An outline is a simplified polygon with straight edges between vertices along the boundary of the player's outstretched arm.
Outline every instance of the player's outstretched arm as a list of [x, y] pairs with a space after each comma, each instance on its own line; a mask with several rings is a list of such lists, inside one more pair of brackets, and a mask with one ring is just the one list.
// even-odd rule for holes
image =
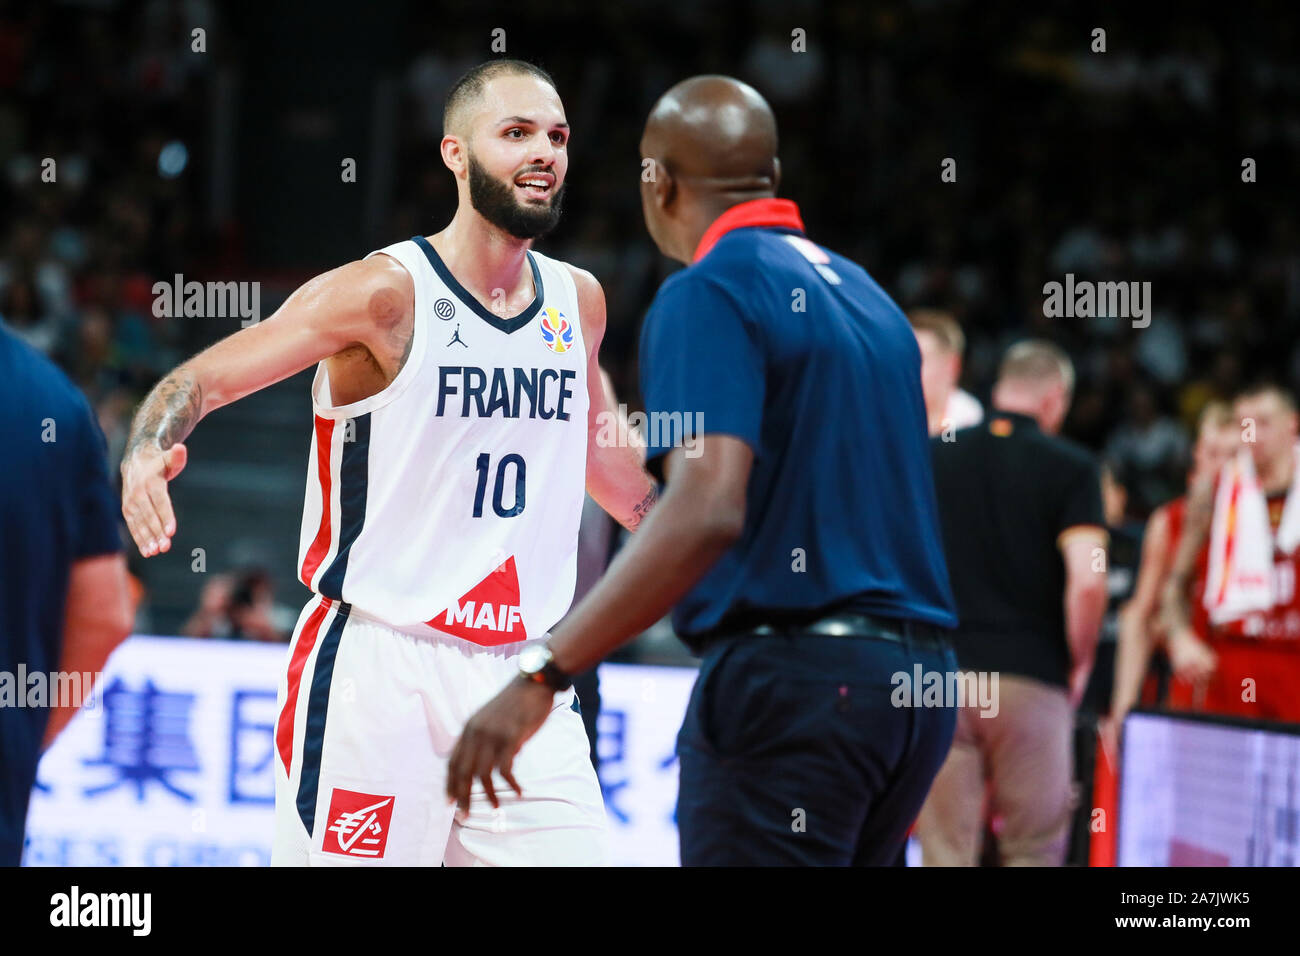
[[1201, 480], [1189, 488], [1182, 533], [1170, 567], [1161, 598], [1161, 610], [1162, 624], [1168, 634], [1190, 627], [1190, 604], [1188, 598], [1188, 588], [1198, 555], [1208, 538], [1213, 512], [1213, 482]]
[[628, 424], [620, 409], [611, 384], [598, 363], [599, 346], [606, 327], [606, 309], [603, 291], [591, 273], [569, 266], [578, 290], [579, 310], [588, 356], [587, 376], [589, 397], [588, 442], [586, 483], [589, 494], [612, 517], [626, 528], [635, 531], [658, 498], [658, 485], [644, 468], [646, 450], [643, 440]]
[[399, 328], [413, 309], [414, 292], [411, 277], [399, 263], [386, 255], [347, 264], [312, 279], [296, 290], [270, 318], [226, 337], [176, 368], [156, 385], [136, 412], [121, 467], [123, 480], [122, 509], [131, 535], [145, 558], [168, 550], [177, 525], [166, 486], [185, 466], [187, 453], [183, 441], [205, 415], [354, 345], [370, 347]]
[[1188, 491], [1183, 529], [1161, 597], [1161, 616], [1172, 668], [1176, 676], [1193, 681], [1204, 680], [1212, 674], [1217, 663], [1214, 653], [1195, 632], [1191, 623], [1190, 587], [1200, 552], [1209, 539], [1214, 510], [1217, 476], [1211, 476], [1195, 482]]
[[1120, 609], [1111, 706], [1111, 716], [1120, 723], [1131, 708], [1136, 705], [1155, 645], [1158, 632], [1156, 619], [1161, 587], [1171, 559], [1169, 551], [1169, 505], [1164, 505], [1154, 511], [1148, 521], [1144, 536], [1136, 586], [1130, 600]]

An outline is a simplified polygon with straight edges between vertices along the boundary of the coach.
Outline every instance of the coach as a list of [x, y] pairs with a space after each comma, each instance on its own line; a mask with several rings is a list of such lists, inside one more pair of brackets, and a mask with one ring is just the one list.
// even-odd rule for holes
[[1087, 451], [1055, 435], [1064, 420], [1072, 395], [1073, 369], [1067, 355], [1049, 342], [1027, 341], [1013, 346], [1002, 361], [987, 422], [932, 441], [934, 473], [946, 551], [960, 622], [952, 639], [962, 670], [984, 676], [966, 685], [996, 687], [996, 699], [961, 707], [953, 746], [927, 800], [918, 825], [925, 865], [976, 865], [984, 829], [986, 792], [991, 793], [991, 811], [1003, 818], [998, 847], [1004, 865], [1058, 866], [1063, 862], [1071, 812], [1071, 746], [1074, 712], [1086, 686], [1107, 601], [1106, 536], [1098, 465]]
[[[16, 672], [46, 675], [49, 693], [22, 703], [0, 697], [0, 866], [18, 866], [22, 855], [24, 826], [40, 754], [72, 717], [81, 700], [49, 700], [56, 687], [78, 686], [47, 680], [50, 673], [95, 674], [132, 626], [132, 604], [116, 521], [118, 502], [108, 480], [103, 436], [84, 397], [55, 366], [0, 325], [0, 445], [6, 454], [0, 472], [0, 599], [5, 613], [0, 629], [0, 673], [16, 683]], [[11, 685], [18, 695], [34, 688]], [[91, 689], [80, 684], [83, 697]]]
[[676, 631], [704, 657], [678, 742], [681, 860], [688, 865], [893, 863], [952, 738], [955, 708], [893, 706], [894, 675], [952, 671], [956, 662], [943, 635], [955, 622], [938, 531], [916, 340], [904, 315], [860, 267], [808, 241], [795, 203], [774, 198], [778, 180], [775, 120], [766, 102], [750, 86], [710, 75], [682, 82], [657, 101], [642, 137], [642, 204], [648, 230], [662, 253], [689, 266], [666, 281], [648, 312], [641, 340], [641, 382], [650, 424], [650, 462], [668, 475], [665, 494], [599, 583], [550, 637], [547, 663], [513, 683], [468, 723], [451, 762], [448, 793], [458, 798], [495, 768], [503, 770], [552, 705], [552, 691], [673, 608]]

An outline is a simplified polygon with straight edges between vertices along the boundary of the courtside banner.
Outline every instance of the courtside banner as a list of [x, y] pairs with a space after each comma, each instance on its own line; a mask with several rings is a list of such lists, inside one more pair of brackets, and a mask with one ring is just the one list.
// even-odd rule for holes
[[[273, 763], [277, 684], [288, 653], [287, 645], [137, 636], [123, 643], [110, 658], [91, 706], [78, 714], [42, 760], [28, 816], [24, 866], [269, 866], [273, 827], [274, 792]], [[678, 785], [674, 743], [695, 674], [694, 669], [605, 664], [600, 671], [604, 704], [598, 726], [602, 781], [610, 827], [610, 857], [615, 865], [675, 866], [679, 860], [673, 813]]]
[[600, 776], [610, 830], [610, 864], [622, 866], [679, 866], [679, 850], [675, 813], [679, 774], [675, 744], [696, 674], [695, 668], [602, 664], [599, 668], [601, 707], [598, 723], [598, 754], [600, 758]]
[[24, 866], [269, 866], [273, 827], [274, 784], [272, 759], [277, 682], [287, 656], [287, 645], [136, 636], [123, 643], [110, 658], [96, 693], [96, 707], [79, 713], [42, 759], [29, 810]]
[[1120, 786], [1119, 865], [1127, 867], [1300, 867], [1300, 725], [1255, 723], [1168, 713], [1133, 712], [1125, 722]]

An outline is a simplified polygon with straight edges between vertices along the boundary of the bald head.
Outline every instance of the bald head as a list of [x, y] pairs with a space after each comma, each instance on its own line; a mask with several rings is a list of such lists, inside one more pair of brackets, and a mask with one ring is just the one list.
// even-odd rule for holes
[[648, 118], [642, 143], [644, 154], [665, 163], [674, 176], [709, 181], [712, 188], [727, 191], [775, 193], [777, 182], [777, 130], [774, 115], [764, 98], [750, 86], [732, 78], [712, 75], [692, 77], [675, 85], [657, 101]]
[[708, 75], [689, 78], [675, 85], [656, 102], [647, 120], [641, 143], [643, 161], [642, 204], [648, 230], [662, 252], [678, 261], [689, 262], [701, 235], [722, 212], [738, 203], [775, 196], [780, 176], [775, 118], [765, 99], [749, 85], [725, 76]]

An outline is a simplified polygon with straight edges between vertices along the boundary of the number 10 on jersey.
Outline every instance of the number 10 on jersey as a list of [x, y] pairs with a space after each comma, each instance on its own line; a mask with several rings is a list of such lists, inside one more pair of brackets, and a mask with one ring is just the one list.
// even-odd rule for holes
[[[507, 518], [519, 515], [525, 508], [525, 488], [526, 464], [520, 455], [511, 453], [501, 457], [497, 463], [492, 503], [492, 509], [498, 517]], [[491, 464], [491, 457], [489, 453], [481, 453], [476, 460], [477, 476], [477, 484], [473, 512], [473, 517], [482, 517], [483, 506]], [[513, 502], [508, 508], [503, 502], [507, 468], [513, 465], [515, 480]]]

